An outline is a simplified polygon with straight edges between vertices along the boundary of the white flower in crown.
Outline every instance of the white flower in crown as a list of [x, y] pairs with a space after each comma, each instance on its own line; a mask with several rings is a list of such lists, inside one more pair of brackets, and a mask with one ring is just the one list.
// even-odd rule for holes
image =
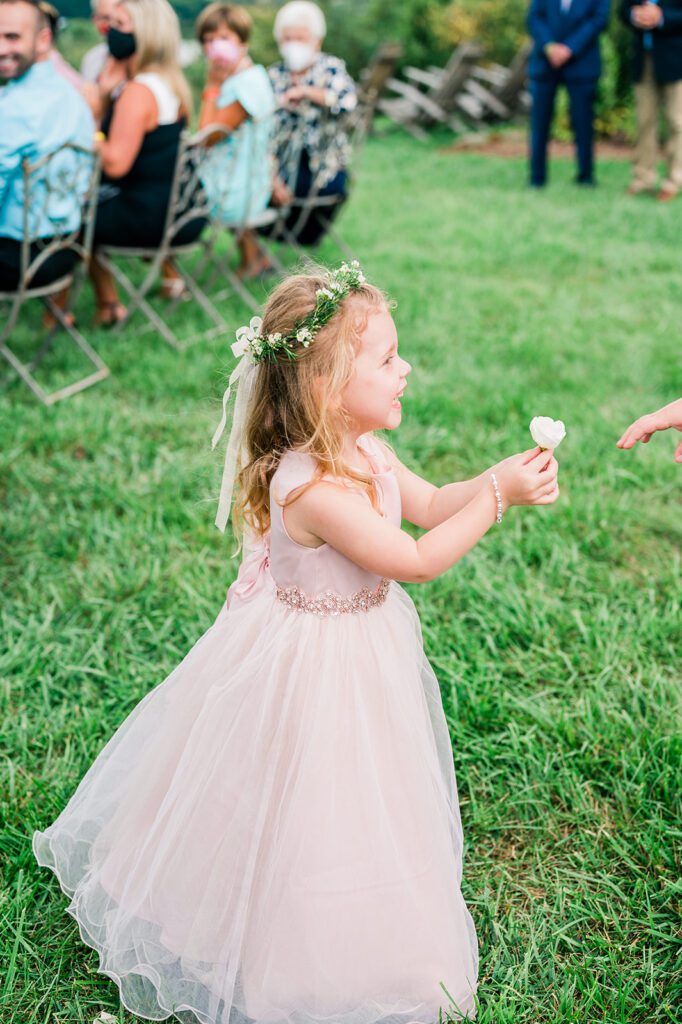
[[327, 298], [332, 299], [334, 298], [334, 294], [330, 289], [326, 288], [321, 288], [316, 291], [316, 295], [318, 298], [323, 297]]
[[249, 349], [260, 337], [260, 333], [262, 326], [262, 318], [255, 316], [251, 318], [249, 325], [240, 327], [236, 332], [237, 341], [232, 344], [232, 352], [236, 358], [240, 358], [244, 356]]
[[311, 330], [305, 327], [298, 330], [296, 334], [296, 337], [299, 342], [304, 344], [309, 343], [312, 338]]

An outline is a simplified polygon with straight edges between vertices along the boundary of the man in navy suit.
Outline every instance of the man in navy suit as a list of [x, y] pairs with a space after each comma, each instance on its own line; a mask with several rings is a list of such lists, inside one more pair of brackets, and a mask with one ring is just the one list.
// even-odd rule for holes
[[566, 86], [569, 96], [571, 122], [575, 138], [578, 168], [577, 182], [584, 185], [593, 185], [593, 109], [597, 84], [601, 71], [599, 36], [607, 26], [610, 0], [532, 0], [527, 19], [528, 28], [535, 44], [530, 58], [529, 71], [531, 98], [530, 184], [537, 187], [544, 186], [547, 176], [547, 150], [557, 88], [562, 84]]

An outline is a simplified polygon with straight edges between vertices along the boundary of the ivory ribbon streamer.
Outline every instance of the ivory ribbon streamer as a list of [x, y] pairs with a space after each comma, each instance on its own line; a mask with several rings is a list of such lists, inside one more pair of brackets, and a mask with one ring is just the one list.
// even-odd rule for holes
[[243, 451], [244, 429], [247, 411], [255, 380], [257, 365], [253, 363], [249, 354], [245, 353], [231, 374], [222, 401], [222, 417], [212, 439], [211, 448], [215, 448], [225, 429], [227, 421], [227, 410], [232, 391], [236, 389], [231, 428], [225, 457], [218, 508], [215, 524], [221, 532], [224, 532], [230, 513], [236, 475], [241, 466]]

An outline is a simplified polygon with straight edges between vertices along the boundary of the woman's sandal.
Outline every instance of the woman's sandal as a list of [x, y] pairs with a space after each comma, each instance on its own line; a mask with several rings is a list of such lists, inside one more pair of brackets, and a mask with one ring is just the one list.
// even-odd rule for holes
[[[55, 330], [62, 326], [56, 315], [50, 309], [46, 309], [42, 317], [42, 326], [45, 331], [50, 331]], [[71, 328], [75, 328], [77, 324], [75, 316], [72, 312], [63, 312], [63, 317], [64, 325]]]
[[179, 300], [186, 301], [191, 298], [191, 294], [184, 281], [181, 277], [162, 277], [160, 292], [163, 298], [170, 300]]
[[112, 327], [126, 319], [128, 314], [127, 310], [118, 300], [110, 302], [102, 302], [98, 304], [95, 316], [95, 324], [104, 327]]

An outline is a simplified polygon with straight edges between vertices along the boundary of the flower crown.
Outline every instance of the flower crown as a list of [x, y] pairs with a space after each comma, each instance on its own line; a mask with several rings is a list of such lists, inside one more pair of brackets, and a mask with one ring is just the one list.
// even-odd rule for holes
[[315, 308], [305, 317], [296, 323], [289, 335], [278, 332], [261, 335], [262, 317], [253, 317], [248, 326], [241, 326], [236, 333], [237, 340], [232, 346], [233, 355], [238, 359], [248, 354], [253, 362], [257, 363], [283, 355], [291, 359], [296, 358], [296, 350], [300, 347], [307, 349], [319, 331], [328, 323], [345, 297], [352, 291], [361, 287], [366, 280], [356, 259], [349, 264], [344, 263], [336, 270], [329, 272], [327, 286], [317, 290]]

